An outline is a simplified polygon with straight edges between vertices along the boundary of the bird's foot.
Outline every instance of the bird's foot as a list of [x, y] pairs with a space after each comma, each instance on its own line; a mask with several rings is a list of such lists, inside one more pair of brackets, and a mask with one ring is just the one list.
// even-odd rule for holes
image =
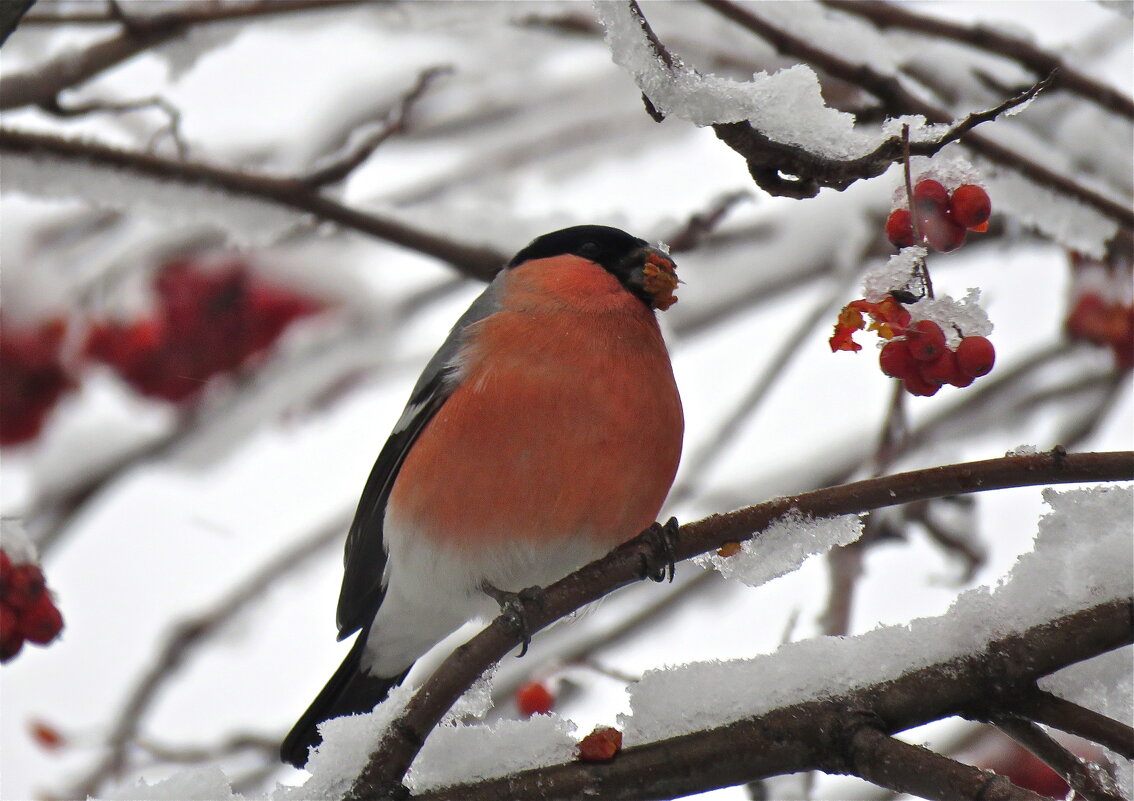
[[675, 517], [671, 517], [665, 524], [655, 522], [640, 536], [649, 549], [649, 553], [641, 553], [642, 573], [643, 578], [647, 577], [656, 582], [667, 580], [672, 582], [675, 574], [675, 548], [680, 525]]
[[497, 602], [508, 626], [521, 638], [521, 650], [517, 657], [523, 657], [527, 652], [531, 639], [531, 632], [527, 616], [527, 611], [530, 606], [543, 604], [544, 592], [541, 587], [533, 586], [522, 590], [518, 593], [499, 589], [489, 584], [484, 584], [481, 589]]

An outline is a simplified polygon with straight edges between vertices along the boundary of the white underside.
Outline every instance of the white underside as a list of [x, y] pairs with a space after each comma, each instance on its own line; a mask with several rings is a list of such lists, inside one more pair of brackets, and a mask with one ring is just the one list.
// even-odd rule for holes
[[371, 628], [362, 668], [379, 677], [400, 674], [449, 633], [472, 618], [492, 619], [500, 610], [495, 600], [481, 592], [486, 583], [496, 588], [515, 592], [531, 586], [546, 586], [606, 552], [594, 544], [589, 537], [557, 538], [550, 544], [496, 546], [471, 553], [464, 549], [438, 547], [419, 531], [401, 521], [388, 508], [384, 528], [388, 557], [385, 573], [386, 595]]

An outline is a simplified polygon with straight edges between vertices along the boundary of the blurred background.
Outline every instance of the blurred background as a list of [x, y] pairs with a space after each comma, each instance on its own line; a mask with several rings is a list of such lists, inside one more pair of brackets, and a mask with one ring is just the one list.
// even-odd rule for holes
[[[1053, 185], [1026, 184], [1009, 165], [952, 145], [940, 158], [968, 158], [992, 197], [991, 227], [954, 252], [929, 257], [936, 291], [959, 297], [978, 286], [993, 325], [998, 364], [991, 375], [925, 399], [899, 394], [878, 368], [872, 335], [859, 353], [832, 353], [828, 341], [840, 307], [862, 295], [861, 275], [896, 252], [883, 232], [902, 170], [803, 200], [771, 196], [754, 185], [742, 156], [678, 114], [655, 123], [631, 74], [616, 65], [594, 7], [582, 2], [141, 2], [38, 0], [2, 46], [0, 163], [0, 514], [21, 524], [36, 547], [66, 628], [46, 649], [28, 644], [0, 670], [2, 798], [85, 798], [142, 776], [154, 781], [190, 763], [215, 762], [249, 795], [303, 776], [275, 762], [276, 743], [344, 656], [333, 627], [344, 530], [366, 477], [422, 366], [491, 273], [534, 236], [575, 223], [604, 223], [671, 246], [683, 281], [677, 305], [662, 316], [686, 410], [685, 458], [666, 511], [683, 521], [871, 474], [997, 456], [1017, 447], [1125, 450], [1131, 443], [1130, 223]], [[540, 681], [583, 733], [626, 710], [624, 684], [652, 666], [766, 653], [785, 640], [858, 631], [942, 612], [962, 589], [996, 581], [1028, 547], [1042, 508], [1039, 489], [1019, 489], [874, 515], [865, 541], [755, 590], [681, 564], [675, 585], [633, 587], [539, 638], [524, 660], [508, 660], [497, 677], [498, 715], [520, 715], [512, 697], [520, 682]], [[1019, 113], [977, 129], [1010, 151], [1127, 210], [1133, 189], [1130, 2], [925, 2], [900, 7], [970, 31], [987, 25], [1085, 76], [1087, 89], [1055, 85]], [[750, 3], [744, 7], [821, 49], [861, 59], [955, 117], [993, 107], [1046, 75], [1021, 57], [928, 29], [872, 22], [833, 3]], [[692, 69], [744, 81], [800, 63], [705, 4], [643, 3], [657, 36]], [[871, 131], [899, 112], [841, 75], [818, 70], [824, 100]], [[988, 765], [1006, 752], [959, 724], [943, 723], [910, 735]], [[849, 778], [810, 777], [812, 798], [881, 798], [879, 790]], [[804, 797], [801, 781], [762, 788], [770, 797]], [[730, 788], [712, 798], [753, 798], [758, 791]]]

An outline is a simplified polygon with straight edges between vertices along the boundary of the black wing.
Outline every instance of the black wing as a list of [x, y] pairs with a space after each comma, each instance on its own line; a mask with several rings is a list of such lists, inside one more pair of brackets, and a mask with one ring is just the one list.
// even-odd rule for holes
[[441, 371], [411, 399], [404, 416], [405, 426], [391, 435], [379, 455], [367, 481], [347, 537], [344, 558], [344, 575], [337, 610], [338, 639], [342, 640], [371, 622], [384, 596], [383, 574], [387, 557], [383, 537], [383, 525], [388, 497], [404, 459], [420, 433], [444, 403], [450, 394], [446, 380], [451, 371]]
[[498, 278], [489, 285], [455, 324], [447, 339], [426, 366], [396, 427], [384, 446], [368, 478], [347, 537], [344, 558], [344, 575], [337, 609], [338, 639], [343, 640], [372, 621], [384, 597], [383, 575], [387, 557], [384, 542], [383, 529], [386, 507], [391, 489], [408, 452], [422, 431], [452, 393], [455, 383], [456, 362], [468, 328], [500, 309], [497, 301], [502, 279]]

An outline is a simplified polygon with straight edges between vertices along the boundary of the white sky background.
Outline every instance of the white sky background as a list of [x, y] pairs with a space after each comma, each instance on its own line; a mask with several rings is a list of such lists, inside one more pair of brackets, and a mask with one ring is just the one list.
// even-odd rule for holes
[[[699, 250], [679, 257], [681, 303], [662, 317], [671, 329], [806, 251], [880, 235], [869, 215], [885, 213], [897, 173], [808, 201], [767, 198], [750, 183], [742, 160], [705, 131], [676, 118], [656, 126], [642, 110], [638, 89], [599, 39], [561, 37], [505, 24], [515, 6], [433, 4], [414, 10], [338, 12], [258, 23], [185, 65], [178, 60], [209, 43], [198, 40], [126, 63], [90, 85], [90, 96], [128, 98], [161, 93], [180, 108], [192, 155], [283, 172], [302, 168], [412, 83], [421, 67], [455, 64], [459, 80], [439, 82], [419, 108], [424, 129], [409, 141], [388, 141], [345, 187], [346, 202], [396, 213], [428, 229], [513, 252], [537, 234], [577, 222], [613, 223], [647, 239], [661, 236], [724, 192], [749, 187], [757, 197], [730, 215], [723, 232], [768, 220], [797, 228], [786, 244], [757, 263], [743, 250], [711, 261]], [[47, 649], [29, 648], [0, 672], [0, 796], [15, 800], [62, 790], [92, 762], [96, 740], [160, 645], [170, 621], [203, 611], [284, 547], [350, 510], [421, 366], [480, 287], [471, 282], [408, 321], [393, 317], [400, 299], [452, 275], [444, 265], [361, 236], [331, 234], [257, 252], [257, 261], [337, 298], [372, 326], [357, 363], [381, 368], [333, 404], [265, 421], [248, 437], [202, 436], [159, 464], [140, 464], [90, 505], [44, 564], [67, 624], [63, 639]], [[227, 731], [282, 735], [346, 654], [333, 632], [342, 551], [336, 546], [273, 590], [182, 669], [143, 722], [143, 733], [164, 744], [205, 744]], [[807, 486], [807, 471], [858, 443], [873, 443], [890, 391], [868, 344], [860, 354], [831, 354], [826, 342], [834, 312], [805, 342], [780, 383], [699, 484], [702, 493], [668, 511], [685, 520]], [[678, 662], [753, 656], [776, 648], [792, 615], [796, 640], [815, 634], [828, 588], [823, 560], [811, 560], [801, 570], [761, 587], [703, 596], [671, 618], [666, 631], [634, 639], [600, 656], [603, 663], [631, 673]], [[131, 219], [116, 236], [77, 252], [37, 250], [27, 232], [74, 209], [9, 193], [3, 201], [0, 229], [5, 314], [51, 308], [70, 295], [79, 276], [109, 271], [218, 217], [239, 244], [265, 237], [226, 207], [172, 209]], [[999, 242], [932, 259], [935, 283], [957, 297], [979, 285], [994, 323], [999, 370], [1058, 335], [1068, 271], [1061, 250], [1013, 231]], [[691, 455], [742, 394], [798, 320], [832, 290], [825, 282], [695, 335], [669, 337], [687, 417], [686, 453]], [[3, 455], [0, 510], [17, 515], [37, 487], [83, 467], [83, 457], [168, 426], [165, 410], [131, 399], [106, 375], [63, 403], [38, 449]], [[990, 20], [1025, 33], [1129, 94], [1133, 69], [1130, 44], [1108, 50], [1097, 45], [1122, 17], [1093, 3], [919, 3], [961, 21]], [[871, 549], [855, 607], [854, 632], [943, 612], [960, 590], [958, 565], [919, 534]], [[1041, 508], [1038, 488], [984, 494], [976, 509], [989, 558], [973, 583], [995, 582], [1029, 546]], [[1023, 443], [1053, 446], [1057, 421], [1042, 415], [937, 448], [902, 468], [997, 456]], [[560, 709], [583, 733], [629, 709], [620, 684], [584, 672], [586, 691]], [[645, 7], [663, 40], [691, 13], [727, 51], [764, 47], [746, 35], [718, 33], [715, 14], [684, 5]], [[144, 145], [154, 118], [137, 116], [64, 125], [124, 145]], [[1133, 441], [1129, 387], [1084, 450], [1126, 449]], [[20, 30], [3, 48], [5, 72], [66, 44], [54, 35]], [[519, 93], [532, 99], [513, 125], [469, 125], [461, 115]], [[30, 741], [25, 723], [34, 717], [56, 724], [77, 742], [62, 754], [45, 753]], [[522, 154], [566, 130], [556, 156], [482, 172], [484, 162]], [[915, 420], [959, 397], [948, 387], [939, 397], [910, 402]], [[576, 625], [596, 626], [628, 604], [614, 599]], [[815, 797], [856, 792], [845, 780], [821, 779]], [[59, 127], [30, 112], [5, 115], [4, 124]], [[542, 4], [532, 10], [590, 12], [589, 4]], [[1105, 363], [1107, 354], [1084, 350], [1082, 362]], [[743, 799], [737, 788], [705, 797]], [[841, 303], [860, 295], [851, 278]], [[618, 135], [588, 137], [584, 131], [613, 129]]]

